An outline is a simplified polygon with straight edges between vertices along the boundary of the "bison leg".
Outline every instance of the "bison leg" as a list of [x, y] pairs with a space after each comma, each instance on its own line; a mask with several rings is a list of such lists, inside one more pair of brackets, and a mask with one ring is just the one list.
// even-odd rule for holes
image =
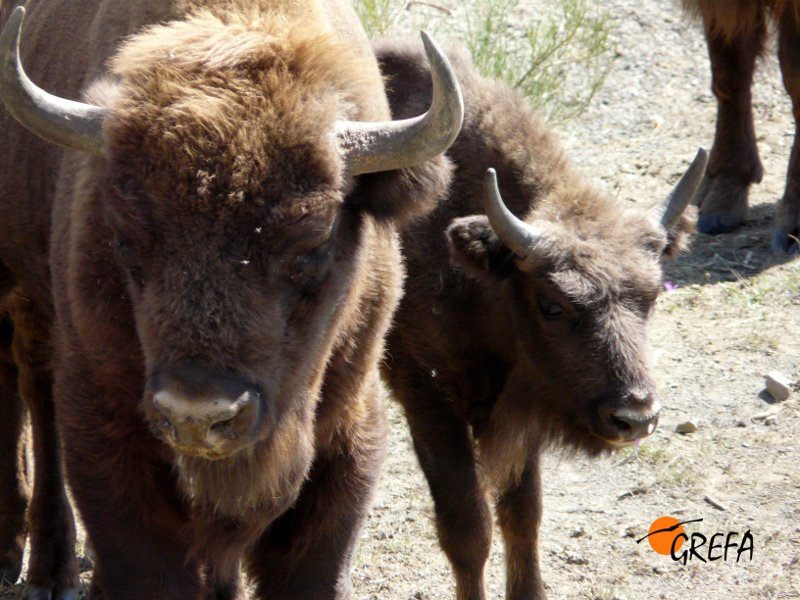
[[[697, 229], [703, 233], [718, 234], [733, 231], [743, 223], [747, 215], [749, 184], [760, 182], [763, 172], [756, 144], [751, 102], [751, 87], [756, 59], [762, 48], [766, 32], [764, 18], [762, 13], [757, 20], [752, 20], [738, 33], [719, 32], [715, 19], [707, 14], [704, 22], [712, 73], [712, 88], [717, 101], [716, 131], [705, 178], [696, 195], [700, 209]], [[724, 10], [737, 10], [734, 6]]]
[[496, 507], [499, 525], [503, 534], [505, 546], [507, 571], [506, 596], [507, 600], [520, 600], [545, 599], [546, 595], [540, 571], [539, 558], [539, 530], [542, 513], [542, 499], [539, 460], [539, 449], [537, 448], [530, 458], [520, 480], [503, 490], [497, 501]]
[[[291, 509], [270, 525], [247, 557], [247, 572], [256, 584], [256, 598], [290, 600], [304, 598], [346, 600], [352, 598], [350, 572], [357, 539], [366, 516], [385, 452], [386, 430], [384, 405], [382, 399], [367, 409], [361, 422], [345, 424], [335, 435], [331, 446], [320, 448], [298, 499]], [[362, 413], [356, 406], [351, 414]]]
[[800, 132], [800, 24], [794, 10], [789, 9], [784, 11], [779, 24], [779, 57], [784, 85], [791, 98], [795, 127], [795, 138], [789, 161], [786, 183], [784, 194], [777, 208], [776, 213], [772, 244], [774, 251], [800, 253], [800, 189], [800, 147], [798, 147], [798, 139]]
[[439, 542], [454, 571], [458, 600], [485, 600], [483, 571], [490, 552], [492, 528], [491, 515], [484, 490], [478, 479], [473, 445], [466, 420], [437, 399], [436, 393], [431, 390], [430, 393], [420, 394], [412, 398], [402, 398], [417, 456], [428, 483], [434, 501]]
[[19, 393], [27, 405], [31, 420], [34, 456], [34, 473], [33, 492], [28, 511], [28, 521], [31, 550], [27, 579], [28, 585], [27, 597], [32, 600], [42, 598], [64, 600], [77, 598], [78, 568], [75, 553], [75, 528], [72, 510], [66, 495], [63, 477], [60, 443], [53, 403], [49, 321], [37, 308], [35, 304], [21, 296], [17, 296], [14, 301], [13, 314], [15, 328], [13, 342], [14, 357], [19, 369]]
[[175, 471], [168, 459], [169, 451], [151, 435], [137, 410], [140, 399], [137, 391], [115, 391], [98, 388], [93, 382], [92, 374], [69, 368], [57, 370], [55, 394], [64, 443], [64, 453], [68, 480], [94, 550], [95, 568], [89, 596], [91, 600], [181, 600], [201, 598], [204, 591], [197, 562], [187, 558], [188, 546], [182, 535], [188, 520], [188, 508], [177, 488]]
[[0, 319], [0, 584], [14, 584], [20, 575], [26, 534], [25, 514], [28, 501], [28, 489], [25, 470], [25, 458], [23, 434], [24, 416], [24, 407], [17, 390], [17, 371], [11, 348], [13, 329], [10, 318], [6, 316]]

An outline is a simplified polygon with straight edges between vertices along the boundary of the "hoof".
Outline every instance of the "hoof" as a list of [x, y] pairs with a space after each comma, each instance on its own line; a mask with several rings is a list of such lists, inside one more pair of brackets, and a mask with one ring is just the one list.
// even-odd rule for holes
[[796, 237], [792, 237], [781, 231], [774, 231], [772, 237], [771, 246], [774, 253], [783, 253], [791, 255], [800, 255], [800, 245], [798, 242]]
[[729, 233], [739, 228], [744, 223], [740, 219], [717, 215], [700, 215], [698, 219], [697, 226], [698, 231], [705, 234], [714, 235]]
[[53, 593], [51, 590], [37, 586], [28, 586], [24, 598], [27, 600], [78, 600], [78, 590], [70, 588], [63, 590], [57, 593]]

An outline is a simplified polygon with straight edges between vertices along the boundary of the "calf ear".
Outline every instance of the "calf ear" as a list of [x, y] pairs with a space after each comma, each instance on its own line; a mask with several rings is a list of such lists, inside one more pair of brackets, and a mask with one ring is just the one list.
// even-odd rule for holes
[[694, 206], [688, 206], [677, 220], [667, 231], [667, 244], [663, 252], [663, 258], [674, 260], [683, 251], [687, 249], [691, 235], [694, 233], [697, 219], [697, 208]]
[[486, 278], [503, 279], [509, 276], [514, 270], [514, 254], [499, 239], [490, 224], [487, 217], [483, 215], [475, 215], [453, 219], [446, 231], [450, 253], [453, 261], [464, 269], [469, 276], [477, 278]]
[[374, 173], [359, 176], [355, 190], [348, 198], [347, 203], [370, 214], [378, 221], [389, 222], [401, 229], [414, 218], [424, 215], [431, 211], [445, 194], [449, 187], [452, 178], [453, 166], [450, 160], [442, 155], [413, 167], [390, 171]]

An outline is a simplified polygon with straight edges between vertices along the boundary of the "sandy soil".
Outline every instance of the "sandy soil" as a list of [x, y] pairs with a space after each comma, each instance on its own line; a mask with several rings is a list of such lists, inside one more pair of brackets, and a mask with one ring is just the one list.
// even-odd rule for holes
[[[667, 268], [667, 279], [677, 288], [662, 295], [652, 333], [664, 413], [658, 431], [640, 447], [599, 461], [553, 454], [546, 458], [542, 547], [543, 573], [551, 598], [629, 599], [660, 598], [746, 599], [800, 597], [800, 390], [784, 403], [775, 403], [763, 392], [765, 373], [778, 369], [795, 382], [800, 378], [800, 261], [770, 254], [768, 237], [775, 200], [780, 197], [794, 129], [776, 62], [770, 57], [761, 64], [755, 94], [758, 139], [766, 176], [751, 192], [752, 210], [747, 226], [738, 233], [717, 238], [697, 236], [689, 253]], [[664, 197], [700, 145], [711, 146], [715, 113], [701, 28], [681, 15], [674, 2], [659, 0], [605, 0], [597, 3], [608, 12], [613, 26], [614, 63], [605, 85], [585, 115], [561, 128], [562, 138], [580, 169], [624, 201], [649, 205]], [[436, 543], [429, 494], [414, 457], [404, 421], [393, 406], [391, 447], [380, 488], [356, 558], [354, 584], [357, 599], [452, 599], [454, 590], [448, 566]], [[705, 563], [694, 560], [685, 565], [655, 553], [645, 542], [637, 544], [655, 518], [668, 514], [682, 520], [704, 519], [687, 527], [687, 533], [752, 532], [755, 557]], [[503, 548], [496, 542], [487, 574], [490, 599], [503, 598]], [[688, 419], [698, 425], [696, 434], [678, 435], [675, 427]], [[21, 597], [22, 585], [1, 595], [1, 599]]]

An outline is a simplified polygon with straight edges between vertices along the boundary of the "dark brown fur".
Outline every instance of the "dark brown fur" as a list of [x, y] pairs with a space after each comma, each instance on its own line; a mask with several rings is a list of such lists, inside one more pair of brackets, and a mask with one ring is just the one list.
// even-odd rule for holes
[[[761, 181], [763, 169], [758, 153], [752, 113], [751, 88], [757, 58], [764, 51], [768, 21], [774, 22], [778, 35], [778, 53], [784, 85], [791, 98], [796, 129], [800, 124], [800, 9], [798, 0], [683, 0], [684, 8], [701, 17], [704, 27], [712, 71], [712, 88], [718, 106], [715, 136], [704, 183], [697, 195], [700, 209], [698, 230], [713, 234], [731, 231], [743, 223], [747, 214], [749, 185]], [[772, 244], [774, 251], [800, 251], [797, 241], [800, 230], [800, 153], [796, 140], [790, 157], [784, 194], [776, 210]]]
[[[615, 449], [599, 416], [619, 407], [647, 406], [656, 397], [645, 337], [650, 314], [661, 285], [661, 257], [679, 252], [693, 221], [685, 215], [670, 233], [658, 227], [642, 212], [624, 208], [585, 182], [567, 160], [553, 134], [531, 112], [522, 97], [501, 83], [480, 77], [465, 55], [449, 51], [464, 92], [466, 113], [462, 132], [447, 154], [457, 168], [448, 199], [424, 219], [413, 224], [403, 236], [408, 272], [406, 291], [389, 338], [389, 353], [384, 374], [405, 410], [418, 456], [435, 501], [439, 539], [454, 569], [459, 600], [484, 598], [483, 568], [489, 552], [492, 526], [486, 491], [493, 490], [495, 509], [506, 547], [508, 599], [544, 598], [545, 593], [539, 570], [538, 535], [541, 514], [540, 453], [547, 444], [585, 451], [591, 455]], [[391, 41], [376, 45], [395, 118], [411, 114], [427, 101], [429, 76], [418, 47]], [[527, 259], [517, 258], [500, 242], [482, 212], [482, 179], [488, 166], [496, 168], [501, 191], [509, 208], [548, 236]], [[546, 319], [541, 307], [555, 305], [563, 311], [556, 319]]]
[[24, 406], [19, 397], [18, 390], [18, 372], [13, 356], [12, 343], [14, 330], [8, 309], [3, 309], [0, 321], [0, 458], [0, 541], [0, 581], [7, 584], [13, 584], [21, 572], [23, 551], [26, 537], [25, 513], [29, 497], [25, 451], [26, 441], [23, 436], [25, 416]]
[[[111, 110], [104, 127], [107, 160], [57, 150], [28, 134], [6, 114], [0, 115], [0, 130], [9, 150], [0, 157], [0, 274], [8, 272], [3, 295], [16, 285], [28, 304], [15, 322], [16, 331], [45, 352], [34, 363], [36, 378], [27, 380], [20, 365], [21, 394], [50, 405], [51, 350], [55, 401], [68, 479], [97, 557], [91, 598], [238, 598], [238, 566], [243, 561], [260, 598], [349, 598], [349, 565], [382, 457], [385, 438], [382, 385], [377, 370], [385, 332], [400, 295], [403, 276], [394, 226], [428, 210], [447, 184], [450, 173], [444, 158], [410, 169], [347, 179], [329, 131], [336, 119], [381, 120], [389, 117], [382, 81], [351, 8], [340, 2], [102, 2], [50, 1], [29, 2], [22, 48], [27, 71], [40, 86], [62, 97], [84, 97]], [[218, 374], [253, 382], [263, 393], [265, 414], [253, 444], [221, 461], [180, 453], [154, 437], [148, 424], [151, 382], [166, 371]], [[75, 583], [71, 559], [65, 557], [40, 584], [57, 595]], [[45, 425], [38, 434], [58, 443], [58, 435]], [[58, 484], [60, 459], [55, 455], [53, 475]], [[71, 540], [61, 534], [53, 542], [67, 547]], [[63, 32], [89, 32], [75, 41]], [[89, 50], [69, 51], [77, 40]]]

